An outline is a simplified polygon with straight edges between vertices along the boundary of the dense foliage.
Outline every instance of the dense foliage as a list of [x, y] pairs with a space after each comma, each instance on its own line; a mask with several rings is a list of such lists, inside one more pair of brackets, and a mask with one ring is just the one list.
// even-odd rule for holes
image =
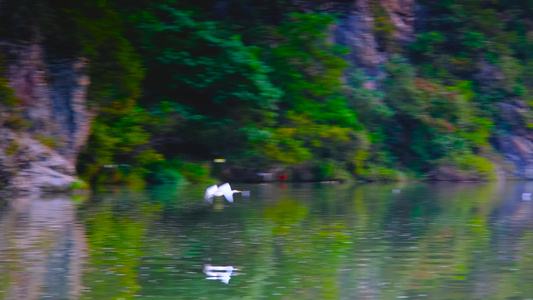
[[[144, 178], [159, 182], [186, 179], [196, 182], [207, 181], [213, 158], [226, 158], [226, 164], [220, 175], [250, 180], [249, 175], [276, 168], [295, 180], [359, 179], [370, 180], [400, 180], [406, 176], [423, 177], [453, 172], [460, 179], [489, 179], [494, 177], [495, 155], [489, 140], [499, 130], [507, 130], [500, 116], [500, 104], [516, 99], [531, 100], [533, 67], [530, 11], [533, 7], [524, 1], [470, 0], [419, 1], [424, 11], [415, 41], [405, 46], [394, 39], [395, 27], [382, 1], [370, 1], [370, 10], [375, 17], [373, 31], [380, 49], [388, 58], [379, 78], [370, 78], [343, 60], [349, 49], [331, 43], [331, 26], [343, 16], [316, 12], [304, 13], [289, 1], [162, 1], [140, 1], [133, 3], [117, 0], [81, 1], [74, 3], [58, 0], [39, 0], [32, 4], [5, 1], [14, 10], [7, 20], [27, 16], [31, 5], [42, 7], [41, 12], [14, 37], [12, 32], [1, 32], [6, 37], [27, 39], [35, 35], [43, 38], [51, 53], [71, 52], [89, 58], [91, 82], [90, 105], [100, 111], [93, 123], [91, 139], [79, 159], [79, 171], [86, 179], [102, 182], [141, 182]], [[529, 114], [513, 125], [530, 130]], [[368, 89], [365, 83], [374, 82], [378, 89]]]

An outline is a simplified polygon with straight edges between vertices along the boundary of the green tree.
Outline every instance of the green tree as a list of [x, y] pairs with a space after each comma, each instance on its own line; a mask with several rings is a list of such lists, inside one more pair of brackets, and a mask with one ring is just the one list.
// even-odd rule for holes
[[239, 36], [223, 29], [221, 24], [211, 21], [201, 21], [196, 19], [191, 12], [185, 11], [169, 6], [160, 6], [149, 12], [138, 14], [138, 27], [140, 31], [140, 43], [147, 71], [143, 104], [150, 109], [158, 102], [167, 101], [171, 110], [181, 115], [184, 122], [175, 128], [175, 134], [179, 134], [181, 138], [177, 146], [187, 145], [189, 156], [200, 158], [210, 158], [217, 156], [238, 155], [250, 145], [249, 129], [258, 128], [272, 125], [275, 119], [277, 106], [281, 92], [270, 81], [267, 74], [272, 71], [258, 58], [258, 49], [244, 45]]
[[347, 62], [340, 57], [346, 50], [328, 42], [328, 29], [334, 20], [334, 16], [325, 14], [295, 14], [290, 15], [289, 19], [280, 26], [272, 38], [272, 49], [265, 49], [265, 60], [277, 71], [271, 74], [272, 81], [283, 90], [284, 95], [280, 104], [280, 117], [277, 127], [273, 129], [271, 137], [263, 147], [265, 154], [273, 159], [288, 164], [300, 163], [307, 159], [322, 161], [329, 158], [341, 163], [351, 162], [356, 151], [361, 143], [360, 135], [364, 135], [362, 126], [357, 122], [357, 112], [350, 108], [343, 93], [343, 85], [341, 81]]

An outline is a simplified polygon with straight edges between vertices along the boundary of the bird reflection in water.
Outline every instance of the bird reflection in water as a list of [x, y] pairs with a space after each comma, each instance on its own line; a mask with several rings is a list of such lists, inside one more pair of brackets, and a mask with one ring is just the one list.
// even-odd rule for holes
[[236, 268], [232, 266], [212, 266], [209, 264], [205, 264], [203, 272], [207, 275], [206, 279], [209, 280], [219, 280], [226, 284], [228, 284], [231, 277], [232, 276], [240, 275], [240, 273], [234, 272], [241, 270], [238, 268]]

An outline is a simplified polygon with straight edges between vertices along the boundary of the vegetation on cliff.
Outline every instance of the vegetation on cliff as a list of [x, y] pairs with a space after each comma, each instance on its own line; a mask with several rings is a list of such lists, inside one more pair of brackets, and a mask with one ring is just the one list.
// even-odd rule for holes
[[[35, 2], [4, 1], [12, 9], [10, 19], [26, 16], [30, 8], [38, 5], [43, 9], [16, 35], [3, 29], [0, 33], [9, 39], [42, 39], [51, 55], [78, 54], [89, 58], [91, 83], [88, 103], [99, 113], [93, 122], [91, 139], [79, 157], [78, 170], [87, 180], [95, 182], [141, 182], [147, 179], [158, 182], [186, 179], [196, 182], [207, 181], [210, 162], [215, 158], [226, 158], [227, 164], [221, 175], [250, 180], [249, 174], [275, 168], [281, 169], [295, 180], [322, 180], [356, 178], [366, 180], [401, 180], [408, 176], [442, 179], [473, 180], [494, 178], [495, 169], [491, 162], [496, 156], [489, 139], [507, 126], [500, 118], [500, 104], [517, 100], [530, 101], [533, 90], [532, 23], [528, 16], [533, 7], [522, 1], [474, 0], [418, 1], [423, 9], [415, 42], [402, 44], [394, 39], [395, 25], [382, 1], [368, 1], [375, 18], [373, 31], [380, 48], [388, 58], [378, 78], [370, 78], [344, 60], [349, 49], [331, 43], [331, 27], [343, 16], [316, 12], [304, 13], [290, 1], [140, 1], [133, 3], [120, 0], [84, 1], [39, 0]], [[528, 131], [532, 127], [529, 113], [514, 125]], [[368, 81], [374, 82], [378, 89], [368, 89]]]

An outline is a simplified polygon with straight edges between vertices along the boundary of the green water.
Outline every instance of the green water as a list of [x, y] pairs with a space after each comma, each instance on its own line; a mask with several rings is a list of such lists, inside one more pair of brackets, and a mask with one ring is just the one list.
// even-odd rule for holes
[[[533, 201], [522, 201], [522, 192], [533, 192], [533, 181], [479, 184], [424, 184], [364, 185], [300, 184], [234, 185], [234, 188], [250, 191], [250, 197], [237, 196], [234, 204], [219, 201], [208, 207], [201, 206], [204, 187], [187, 186], [183, 187], [162, 186], [142, 191], [118, 189], [73, 197], [52, 195], [42, 198], [20, 197], [1, 202], [0, 227], [0, 299], [350, 299], [533, 299]], [[203, 272], [210, 266], [231, 266], [240, 270]]]

